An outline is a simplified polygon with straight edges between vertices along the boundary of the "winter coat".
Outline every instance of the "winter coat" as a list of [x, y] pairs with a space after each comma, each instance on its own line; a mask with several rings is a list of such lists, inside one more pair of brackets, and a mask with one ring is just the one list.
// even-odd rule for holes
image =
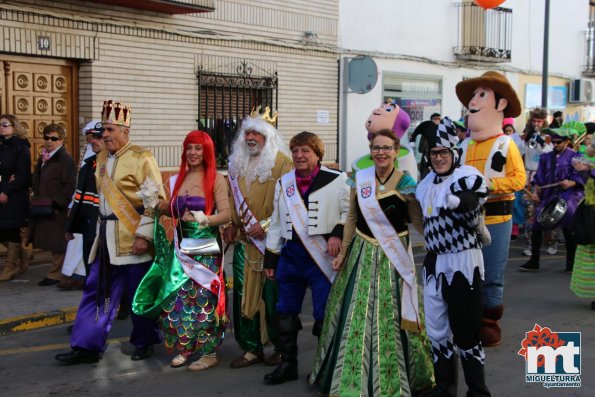
[[52, 198], [53, 216], [45, 218], [32, 218], [30, 224], [30, 240], [35, 248], [43, 249], [58, 253], [65, 252], [67, 244], [65, 237], [68, 219], [67, 217], [68, 207], [72, 199], [76, 185], [77, 167], [73, 159], [63, 146], [42, 166], [42, 156], [39, 157], [33, 176], [33, 198]]
[[0, 192], [8, 195], [8, 202], [4, 205], [0, 205], [0, 229], [16, 229], [27, 225], [27, 221], [29, 209], [29, 189], [31, 185], [31, 174], [30, 169], [31, 165], [30, 146], [28, 141], [13, 135], [11, 138], [7, 139], [0, 137]]

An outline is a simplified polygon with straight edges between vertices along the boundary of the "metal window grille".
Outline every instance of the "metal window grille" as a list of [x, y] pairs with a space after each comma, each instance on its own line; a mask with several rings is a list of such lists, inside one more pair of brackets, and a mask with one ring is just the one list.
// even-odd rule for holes
[[233, 141], [243, 118], [259, 106], [263, 108], [270, 107], [272, 112], [278, 108], [278, 81], [276, 72], [270, 73], [259, 70], [259, 75], [253, 73], [257, 66], [244, 61], [238, 64], [234, 74], [224, 73], [215, 73], [203, 70], [202, 65], [198, 69], [197, 75], [198, 81], [198, 121], [199, 128], [208, 132], [213, 140], [218, 168], [227, 168], [228, 158]]
[[510, 62], [511, 58], [512, 38], [512, 9], [499, 7], [486, 10], [478, 6], [473, 2], [455, 3], [459, 9], [458, 16], [459, 37], [457, 45], [454, 49], [454, 53], [457, 59], [490, 62]]

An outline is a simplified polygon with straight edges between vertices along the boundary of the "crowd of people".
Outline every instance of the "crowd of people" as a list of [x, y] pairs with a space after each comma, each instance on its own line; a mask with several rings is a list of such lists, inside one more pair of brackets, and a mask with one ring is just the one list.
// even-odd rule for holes
[[[459, 360], [470, 396], [490, 396], [484, 373], [485, 348], [503, 343], [499, 321], [503, 315], [504, 274], [511, 239], [525, 232], [529, 260], [519, 271], [538, 271], [543, 235], [551, 252], [562, 232], [566, 249], [566, 271], [572, 274], [571, 288], [579, 297], [595, 298], [595, 242], [583, 233], [575, 213], [588, 214], [595, 205], [593, 124], [573, 122], [547, 126], [547, 111], [534, 108], [523, 134], [517, 134], [513, 120], [521, 114], [520, 101], [507, 79], [497, 72], [487, 72], [479, 77], [457, 83], [456, 94], [469, 113], [461, 122], [436, 114], [416, 128], [413, 136], [422, 135], [422, 163], [411, 167], [412, 150], [404, 140], [411, 119], [394, 101], [375, 109], [366, 123], [370, 150], [355, 162], [351, 175], [323, 166], [324, 144], [315, 133], [304, 131], [292, 136], [288, 148], [274, 125], [278, 115], [257, 109], [244, 119], [232, 147], [227, 178], [218, 172], [213, 141], [207, 131], [192, 131], [184, 138], [179, 172], [164, 183], [152, 152], [131, 143], [132, 110], [127, 104], [104, 101], [100, 120], [93, 120], [84, 129], [89, 151], [78, 168], [63, 146], [65, 130], [51, 123], [43, 129], [45, 143], [31, 179], [29, 144], [16, 116], [0, 114], [0, 237], [8, 251], [0, 280], [9, 280], [28, 268], [27, 244], [53, 252], [51, 269], [39, 284], [84, 289], [70, 335], [71, 350], [54, 357], [64, 364], [97, 363], [106, 349], [108, 334], [120, 307], [131, 309], [133, 361], [150, 358], [155, 344], [163, 343], [172, 356], [170, 367], [202, 372], [220, 364], [218, 356], [231, 316], [235, 340], [244, 353], [228, 365], [234, 370], [261, 363], [275, 368], [264, 376], [264, 383], [274, 385], [298, 379], [298, 338], [304, 297], [309, 288], [313, 303], [313, 334], [319, 343], [308, 381], [326, 396], [457, 396]], [[426, 251], [419, 288], [412, 252], [409, 223], [423, 235]], [[233, 289], [228, 303], [222, 253], [233, 246]], [[63, 268], [64, 258], [74, 251], [82, 261], [77, 270]], [[580, 138], [587, 148], [572, 150]], [[168, 236], [163, 219], [171, 225]], [[274, 350], [266, 356], [267, 344]]]

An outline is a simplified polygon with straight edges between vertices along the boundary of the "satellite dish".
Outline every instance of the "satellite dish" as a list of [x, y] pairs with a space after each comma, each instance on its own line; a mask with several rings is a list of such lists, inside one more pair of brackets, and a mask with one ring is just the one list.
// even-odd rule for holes
[[348, 88], [353, 92], [363, 94], [367, 93], [375, 87], [378, 77], [378, 70], [375, 62], [370, 56], [359, 56], [351, 59], [348, 62]]

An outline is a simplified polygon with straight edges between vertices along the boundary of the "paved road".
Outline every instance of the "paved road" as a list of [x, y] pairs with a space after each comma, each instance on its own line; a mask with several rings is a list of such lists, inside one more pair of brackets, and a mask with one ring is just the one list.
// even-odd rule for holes
[[[161, 346], [153, 358], [142, 362], [133, 362], [129, 358], [133, 348], [127, 342], [130, 320], [116, 321], [110, 337], [111, 341], [103, 360], [99, 364], [63, 367], [53, 359], [53, 355], [68, 349], [68, 338], [65, 324], [32, 331], [8, 334], [0, 337], [0, 369], [3, 396], [128, 396], [132, 395], [155, 396], [198, 396], [202, 395], [234, 397], [261, 396], [318, 396], [317, 391], [309, 387], [305, 380], [315, 352], [315, 339], [311, 335], [311, 305], [308, 298], [303, 317], [305, 328], [300, 334], [300, 380], [277, 386], [264, 386], [261, 379], [271, 368], [260, 365], [238, 370], [229, 369], [228, 364], [241, 353], [233, 339], [233, 334], [228, 334], [220, 353], [221, 365], [203, 373], [190, 373], [183, 369], [173, 369], [168, 366], [169, 358]], [[504, 330], [504, 343], [496, 348], [487, 349], [486, 368], [487, 382], [494, 396], [595, 396], [595, 312], [590, 310], [589, 301], [577, 299], [568, 288], [570, 276], [563, 273], [563, 250], [557, 257], [544, 255], [541, 272], [534, 274], [520, 273], [515, 270], [526, 258], [521, 256], [520, 242], [511, 247], [511, 256], [506, 276], [505, 315], [502, 323]], [[525, 364], [523, 358], [517, 355], [526, 332], [531, 330], [535, 323], [549, 327], [554, 331], [582, 331], [582, 387], [572, 389], [554, 388], [546, 389], [541, 384], [525, 382]], [[418, 251], [416, 261], [420, 262], [423, 254]], [[464, 386], [461, 382], [459, 395], [463, 395]], [[9, 288], [2, 284], [0, 291]], [[57, 295], [59, 291], [49, 291]]]

